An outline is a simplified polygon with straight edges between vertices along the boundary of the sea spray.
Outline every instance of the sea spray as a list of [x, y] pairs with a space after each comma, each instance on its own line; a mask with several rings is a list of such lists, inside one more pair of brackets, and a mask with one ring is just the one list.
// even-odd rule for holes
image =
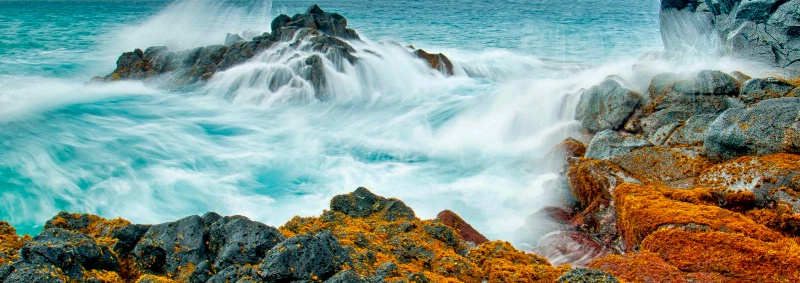
[[[297, 58], [317, 54], [308, 50], [283, 53], [271, 48], [245, 63], [216, 74], [209, 81], [190, 90], [176, 90], [138, 82], [86, 83], [90, 77], [110, 71], [119, 52], [155, 45], [167, 45], [176, 50], [210, 44], [222, 44], [226, 33], [241, 33], [247, 29], [267, 30], [273, 11], [186, 0], [107, 35], [84, 56], [105, 57], [104, 64], [83, 69], [105, 69], [68, 77], [8, 74], [0, 75], [0, 177], [0, 219], [11, 221], [21, 232], [38, 233], [39, 225], [60, 210], [96, 213], [106, 217], [121, 216], [137, 223], [154, 223], [174, 220], [187, 215], [215, 211], [222, 214], [240, 214], [277, 226], [296, 215], [316, 215], [326, 208], [331, 197], [364, 186], [383, 196], [401, 198], [423, 218], [431, 218], [444, 208], [454, 210], [492, 239], [508, 239], [522, 247], [535, 247], [539, 240], [515, 236], [530, 215], [555, 202], [546, 184], [560, 173], [544, 165], [546, 152], [566, 137], [579, 136], [579, 123], [573, 119], [579, 93], [611, 75], [619, 75], [632, 89], [645, 94], [651, 78], [661, 72], [691, 73], [702, 69], [749, 70], [756, 76], [760, 71], [735, 60], [695, 54], [686, 57], [614, 53], [612, 62], [565, 61], [557, 56], [535, 56], [519, 50], [473, 46], [466, 38], [456, 43], [410, 42], [429, 51], [446, 53], [454, 63], [455, 76], [444, 76], [410, 53], [405, 39], [377, 40], [381, 21], [377, 16], [357, 10], [331, 10], [347, 16], [362, 13], [354, 21], [366, 26], [351, 26], [360, 32], [365, 42], [351, 42], [360, 59], [354, 64], [341, 64], [325, 58], [326, 100], [318, 100], [312, 85], [298, 77]], [[272, 79], [288, 80], [278, 88], [269, 88]], [[16, 68], [38, 69], [18, 60]], [[577, 45], [591, 51], [593, 45], [580, 41]], [[186, 14], [173, 7], [192, 5]], [[539, 50], [544, 55], [558, 54], [558, 50]], [[424, 34], [427, 23], [413, 27]]]

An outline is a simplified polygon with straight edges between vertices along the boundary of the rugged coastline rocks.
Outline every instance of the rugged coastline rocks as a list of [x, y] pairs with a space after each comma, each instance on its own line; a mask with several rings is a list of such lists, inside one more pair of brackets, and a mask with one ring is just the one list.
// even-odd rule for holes
[[[308, 82], [314, 89], [315, 98], [325, 101], [327, 93], [326, 65], [330, 64], [336, 71], [343, 71], [345, 65], [357, 65], [360, 54], [372, 52], [368, 50], [357, 50], [348, 42], [361, 41], [355, 30], [347, 27], [347, 19], [337, 13], [324, 12], [318, 5], [312, 5], [302, 14], [296, 14], [292, 17], [282, 14], [272, 21], [270, 31], [246, 40], [235, 34], [228, 34], [223, 45], [214, 45], [179, 51], [172, 51], [163, 46], [150, 47], [143, 50], [138, 48], [131, 52], [125, 52], [118, 58], [115, 71], [105, 76], [95, 77], [93, 81], [138, 80], [146, 80], [157, 78], [166, 79], [172, 88], [190, 85], [208, 80], [217, 73], [229, 69], [265, 52], [280, 54], [296, 54], [288, 59], [277, 58], [273, 60], [285, 60], [289, 67], [283, 74], [270, 79], [269, 88], [274, 91], [291, 83], [290, 77], [296, 76]], [[453, 64], [443, 53], [432, 54], [420, 49], [409, 50], [410, 58], [416, 57], [426, 62], [432, 69], [440, 71], [443, 75], [453, 75]]]
[[[800, 262], [800, 193], [797, 173], [800, 163], [797, 149], [800, 109], [797, 105], [797, 81], [778, 78], [751, 78], [740, 73], [730, 74], [707, 70], [687, 75], [666, 73], [655, 76], [651, 81], [646, 99], [626, 119], [624, 127], [614, 127], [595, 133], [582, 157], [567, 158], [565, 176], [577, 203], [564, 209], [565, 221], [561, 221], [560, 233], [588, 236], [586, 247], [601, 244], [609, 253], [584, 253], [592, 258], [585, 266], [601, 270], [628, 282], [792, 282], [800, 280], [800, 272], [795, 268]], [[667, 5], [686, 5], [685, 1], [661, 1]], [[611, 105], [616, 103], [612, 97], [597, 103]], [[586, 105], [578, 104], [576, 111], [580, 112]], [[595, 132], [584, 124], [587, 132]], [[571, 242], [562, 240], [557, 245]]]
[[[421, 220], [415, 217], [413, 211], [400, 200], [381, 197], [364, 188], [359, 188], [351, 193], [334, 197], [331, 202], [331, 209], [318, 217], [296, 217], [278, 229], [240, 216], [223, 217], [214, 213], [191, 216], [172, 222], [153, 225], [132, 224], [122, 219], [108, 220], [93, 215], [60, 213], [48, 222], [43, 232], [35, 237], [18, 237], [12, 226], [0, 221], [0, 252], [0, 282], [323, 282], [495, 282], [554, 282], [571, 268], [554, 267], [544, 258], [519, 251], [506, 242], [487, 240], [453, 212], [442, 213], [442, 220]], [[579, 278], [580, 273], [565, 278]], [[460, 235], [471, 236], [470, 241]]]
[[800, 24], [800, 0], [661, 0], [661, 22], [662, 30], [674, 30], [683, 32], [673, 32], [664, 37], [665, 45], [670, 49], [675, 49], [684, 40], [692, 40], [693, 33], [685, 22], [690, 22], [705, 29], [706, 43], [717, 41], [721, 42], [724, 53], [769, 64], [796, 72], [800, 71], [800, 35], [796, 32]]

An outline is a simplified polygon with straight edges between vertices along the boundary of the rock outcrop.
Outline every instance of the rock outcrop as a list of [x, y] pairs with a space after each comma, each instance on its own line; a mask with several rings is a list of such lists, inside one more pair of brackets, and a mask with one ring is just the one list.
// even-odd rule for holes
[[441, 220], [421, 220], [400, 200], [381, 197], [364, 188], [359, 188], [351, 193], [334, 197], [331, 202], [331, 209], [318, 217], [296, 217], [279, 229], [239, 216], [223, 217], [215, 213], [191, 216], [176, 221], [154, 225], [137, 225], [121, 219], [108, 220], [93, 215], [60, 213], [45, 224], [45, 230], [35, 237], [19, 237], [10, 225], [0, 221], [0, 282], [136, 282], [141, 283], [188, 282], [192, 283], [257, 282], [325, 282], [329, 283], [386, 282], [476, 282], [552, 282], [568, 271], [568, 267], [554, 267], [541, 257], [519, 251], [506, 242], [488, 241], [451, 211]]
[[[328, 84], [326, 76], [326, 64], [331, 64], [336, 71], [343, 71], [345, 64], [352, 65], [357, 63], [361, 52], [372, 52], [368, 50], [357, 50], [347, 41], [361, 41], [355, 30], [347, 27], [347, 19], [337, 13], [324, 12], [318, 5], [312, 5], [305, 13], [292, 16], [282, 14], [274, 19], [271, 24], [271, 30], [248, 40], [234, 34], [227, 34], [224, 45], [215, 45], [180, 51], [172, 51], [162, 45], [123, 53], [116, 62], [117, 68], [111, 73], [102, 77], [94, 77], [94, 81], [137, 80], [144, 80], [156, 78], [166, 79], [170, 85], [185, 86], [208, 80], [217, 73], [234, 67], [268, 50], [283, 54], [301, 51], [284, 63], [291, 70], [291, 74], [278, 75], [269, 81], [269, 88], [274, 91], [293, 82], [289, 78], [296, 76], [308, 82], [314, 89], [314, 96], [321, 101], [326, 99]], [[446, 75], [453, 75], [453, 65], [444, 54], [430, 54], [421, 49], [409, 51], [411, 56], [418, 57], [426, 62], [434, 69]]]
[[[706, 43], [718, 40], [722, 42], [723, 51], [729, 54], [752, 60], [768, 63], [778, 67], [785, 68], [796, 72], [800, 71], [800, 19], [800, 0], [662, 0], [661, 11], [662, 30], [673, 30], [680, 31], [686, 28], [686, 22], [695, 22], [698, 27], [711, 29], [705, 36]], [[669, 48], [681, 45], [677, 41], [685, 40], [696, 34], [689, 31], [683, 30], [684, 37], [677, 31], [664, 36], [665, 45]]]

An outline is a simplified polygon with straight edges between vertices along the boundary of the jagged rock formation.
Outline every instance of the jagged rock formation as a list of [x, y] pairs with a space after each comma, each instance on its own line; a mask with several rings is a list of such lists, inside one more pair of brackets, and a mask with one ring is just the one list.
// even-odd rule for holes
[[[176, 221], [154, 225], [137, 225], [121, 219], [109, 220], [92, 215], [61, 212], [46, 224], [42, 233], [34, 237], [20, 237], [8, 223], [0, 221], [0, 282], [158, 282], [205, 282], [212, 283], [235, 282], [325, 282], [329, 283], [384, 282], [477, 282], [553, 282], [568, 271], [569, 267], [553, 267], [543, 258], [516, 250], [508, 242], [494, 241], [468, 244], [458, 231], [447, 224], [467, 230], [472, 227], [450, 211], [447, 218], [461, 221], [420, 220], [401, 200], [379, 197], [363, 187], [351, 193], [333, 197], [330, 209], [318, 217], [294, 218], [279, 229], [238, 216], [223, 217], [215, 213], [191, 216]], [[562, 276], [562, 283], [577, 278], [614, 278], [597, 271], [579, 271]]]
[[[800, 110], [796, 96], [800, 89], [797, 81], [780, 78], [752, 78], [740, 73], [727, 74], [719, 71], [706, 70], [690, 75], [660, 74], [652, 79], [646, 97], [637, 108], [617, 112], [620, 94], [631, 92], [605, 81], [584, 94], [598, 100], [592, 103], [579, 103], [577, 111], [594, 114], [582, 116], [586, 131], [595, 134], [583, 155], [565, 158], [567, 164], [564, 173], [569, 188], [576, 201], [547, 211], [557, 211], [558, 234], [567, 236], [543, 238], [539, 243], [564, 249], [540, 248], [548, 255], [577, 258], [584, 255], [592, 258], [585, 264], [630, 282], [779, 282], [800, 280], [800, 271], [793, 267], [800, 264], [800, 257], [796, 252], [800, 246], [800, 184], [797, 180], [800, 157], [797, 152]], [[625, 121], [603, 124], [602, 128], [595, 127], [616, 117], [625, 117]], [[574, 139], [567, 139], [563, 144], [581, 143]]]
[[[117, 67], [112, 73], [102, 77], [95, 77], [95, 81], [140, 80], [157, 77], [168, 77], [171, 83], [177, 85], [188, 85], [208, 80], [216, 73], [240, 64], [267, 50], [278, 50], [282, 53], [301, 51], [313, 54], [305, 55], [304, 59], [287, 62], [300, 78], [306, 81], [313, 87], [316, 99], [326, 100], [327, 84], [324, 62], [329, 60], [338, 71], [342, 71], [344, 64], [355, 65], [359, 59], [358, 52], [371, 52], [367, 50], [357, 50], [347, 41], [360, 41], [356, 31], [347, 27], [347, 20], [339, 14], [326, 12], [316, 5], [312, 5], [305, 13], [292, 16], [282, 14], [274, 19], [271, 24], [271, 30], [246, 41], [236, 34], [227, 34], [224, 45], [215, 45], [174, 52], [163, 46], [149, 47], [143, 51], [138, 48], [131, 52], [124, 52], [117, 61]], [[431, 67], [447, 75], [453, 75], [453, 65], [444, 54], [430, 54], [420, 49], [416, 50], [412, 49], [409, 53], [427, 62]], [[269, 88], [273, 91], [292, 83], [290, 75], [274, 77], [269, 84]]]
[[[701, 26], [713, 29], [717, 32], [724, 47], [724, 51], [730, 54], [753, 60], [769, 63], [779, 67], [796, 71], [800, 71], [800, 27], [800, 0], [662, 0], [662, 30], [669, 32], [675, 30], [670, 34], [665, 34], [665, 45], [669, 48], [675, 47], [676, 43], [671, 41], [680, 40], [675, 38], [680, 32], [687, 33], [686, 25], [683, 21], [698, 21]], [[712, 42], [715, 38], [707, 38], [707, 42]], [[682, 11], [686, 15], [679, 15]]]

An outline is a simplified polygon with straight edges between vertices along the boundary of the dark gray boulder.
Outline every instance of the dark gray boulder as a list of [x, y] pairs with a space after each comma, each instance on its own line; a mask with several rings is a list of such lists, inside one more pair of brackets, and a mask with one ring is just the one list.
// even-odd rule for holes
[[786, 131], [793, 125], [800, 112], [800, 98], [778, 98], [761, 101], [748, 109], [741, 108], [727, 110], [714, 120], [708, 129], [704, 142], [706, 154], [710, 159], [718, 161], [731, 159], [746, 155], [763, 155], [780, 152], [782, 143], [785, 138]]
[[347, 249], [340, 246], [337, 239], [331, 232], [326, 230], [315, 235], [301, 235], [290, 238], [279, 244], [271, 249], [258, 267], [258, 274], [268, 282], [290, 282], [300, 280], [326, 280], [342, 270], [342, 266], [354, 266]]
[[331, 201], [330, 206], [332, 211], [340, 212], [351, 217], [361, 218], [370, 216], [374, 214], [379, 213], [383, 219], [388, 221], [407, 220], [412, 220], [417, 219], [412, 209], [407, 206], [401, 201], [393, 198], [389, 199], [375, 195], [366, 188], [360, 187], [353, 192], [348, 194], [335, 196]]
[[256, 268], [250, 265], [231, 265], [219, 271], [207, 280], [209, 281], [203, 281], [206, 283], [240, 283], [249, 282], [249, 280], [253, 280], [256, 282], [262, 282], [262, 278], [259, 276]]
[[618, 283], [619, 281], [612, 275], [600, 270], [589, 269], [585, 268], [575, 268], [564, 274], [558, 278], [556, 282], [561, 283], [572, 283], [576, 282], [595, 283]]
[[212, 251], [216, 251], [216, 256], [213, 262], [213, 266], [218, 269], [223, 269], [231, 265], [254, 264], [259, 263], [264, 257], [267, 251], [286, 239], [276, 228], [261, 223], [253, 221], [243, 216], [232, 216], [222, 218], [216, 221], [210, 226], [208, 239], [209, 247]]
[[275, 18], [271, 25], [272, 31], [275, 32], [286, 27], [295, 27], [315, 29], [320, 31], [328, 35], [346, 39], [360, 39], [354, 30], [347, 28], [347, 20], [342, 16], [337, 13], [332, 13], [324, 12], [318, 5], [314, 4], [307, 9], [306, 13], [302, 14], [296, 14], [290, 18], [286, 15], [281, 15]]
[[57, 267], [63, 271], [66, 276], [75, 279], [82, 279], [84, 269], [119, 270], [119, 262], [115, 254], [105, 247], [99, 245], [91, 238], [86, 235], [58, 228], [52, 228], [45, 230], [23, 246], [20, 253], [23, 262], [29, 263], [33, 265], [44, 266], [52, 265]]
[[205, 231], [203, 218], [195, 215], [174, 222], [170, 222], [152, 226], [139, 241], [132, 252], [133, 257], [139, 268], [150, 273], [157, 274], [167, 273], [172, 274], [180, 268], [185, 267], [189, 264], [197, 265], [209, 259], [209, 254], [205, 243], [207, 239]]
[[634, 111], [640, 104], [642, 99], [641, 95], [623, 86], [616, 80], [612, 78], [608, 78], [601, 83], [581, 93], [580, 100], [576, 109], [575, 118], [581, 121], [583, 127], [592, 132], [599, 132], [605, 130], [617, 130], [621, 128]]
[[735, 95], [739, 92], [737, 80], [727, 73], [715, 70], [703, 70], [696, 75], [687, 79], [675, 82], [673, 86], [673, 90], [679, 93], [687, 95]]
[[360, 275], [352, 270], [344, 270], [339, 272], [335, 275], [329, 279], [324, 282], [326, 283], [367, 283], [368, 281]]
[[584, 157], [594, 159], [607, 160], [617, 155], [630, 152], [635, 149], [652, 146], [652, 145], [648, 140], [641, 136], [637, 135], [628, 135], [615, 132], [610, 130], [608, 130], [597, 133], [590, 143], [584, 156]]
[[2, 263], [4, 264], [0, 264], [0, 282], [5, 282], [5, 280], [14, 270], [13, 266], [12, 265], [7, 263]]
[[125, 255], [129, 253], [136, 245], [139, 241], [151, 227], [151, 225], [132, 224], [127, 226], [123, 227], [117, 231], [112, 234], [113, 239], [114, 237], [118, 241], [114, 244], [113, 249], [117, 254], [121, 255]]
[[11, 272], [1, 281], [5, 283], [30, 283], [34, 282], [39, 283], [66, 283], [70, 280], [55, 266], [50, 264], [42, 265], [33, 264], [26, 262], [18, 262], [8, 268]]
[[753, 104], [765, 99], [777, 98], [789, 96], [791, 92], [795, 87], [795, 86], [788, 82], [775, 78], [756, 78], [746, 81], [743, 85], [741, 89], [740, 97], [742, 101], [748, 104]]

